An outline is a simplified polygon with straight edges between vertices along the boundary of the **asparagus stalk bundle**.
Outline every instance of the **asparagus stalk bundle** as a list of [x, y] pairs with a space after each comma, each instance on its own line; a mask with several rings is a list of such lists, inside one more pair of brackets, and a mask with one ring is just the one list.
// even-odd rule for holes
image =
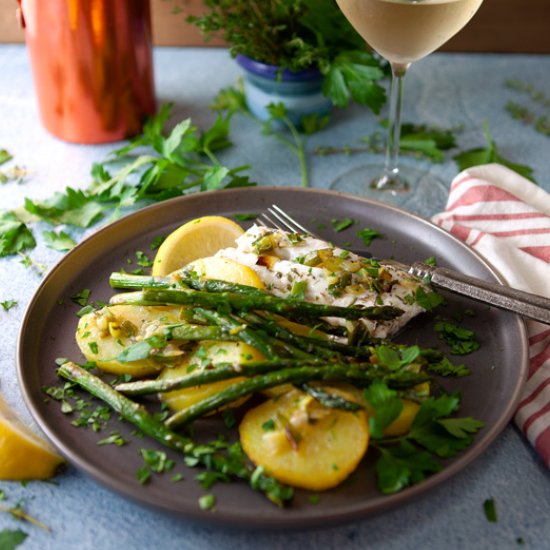
[[[61, 377], [72, 382], [104, 402], [147, 435], [207, 467], [247, 480], [279, 506], [291, 497], [291, 490], [248, 464], [230, 473], [229, 458], [220, 452], [213, 455], [203, 455], [193, 440], [175, 429], [255, 393], [286, 384], [294, 385], [328, 408], [356, 411], [365, 406], [332, 392], [323, 383], [347, 383], [363, 389], [375, 381], [381, 381], [393, 390], [410, 390], [433, 377], [428, 373], [430, 364], [437, 364], [444, 357], [436, 350], [419, 348], [417, 353], [406, 354], [407, 347], [373, 337], [362, 338], [360, 345], [353, 345], [351, 336], [348, 340], [329, 333], [330, 326], [320, 320], [335, 317], [352, 324], [361, 319], [386, 321], [399, 317], [404, 311], [394, 306], [344, 307], [314, 303], [292, 297], [280, 298], [257, 288], [215, 280], [202, 279], [180, 272], [169, 277], [155, 277], [113, 273], [110, 277], [111, 287], [132, 291], [114, 295], [110, 304], [184, 306], [184, 319], [181, 323], [159, 324], [154, 335], [160, 342], [241, 341], [257, 350], [265, 359], [245, 362], [221, 362], [206, 364], [181, 376], [142, 380], [120, 383], [113, 387], [88, 371], [71, 362], [63, 363], [58, 372]], [[148, 412], [144, 406], [130, 398], [179, 390], [238, 378], [223, 389], [175, 413], [163, 423]], [[377, 354], [379, 347], [387, 348], [398, 359], [392, 364], [382, 364]], [[308, 326], [319, 325], [322, 329], [296, 332], [288, 321], [305, 320]], [[124, 362], [124, 356], [135, 359], [140, 353], [130, 353], [131, 345], [117, 358]], [[160, 351], [158, 342], [150, 348], [151, 357]], [[140, 346], [147, 354], [147, 346]]]

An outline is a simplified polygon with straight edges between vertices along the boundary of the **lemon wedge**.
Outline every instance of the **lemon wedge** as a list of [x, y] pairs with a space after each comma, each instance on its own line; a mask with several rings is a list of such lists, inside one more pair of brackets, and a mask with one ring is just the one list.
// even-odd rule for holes
[[246, 285], [261, 289], [265, 288], [264, 283], [252, 268], [229, 259], [213, 256], [201, 258], [189, 264], [189, 268], [195, 272], [200, 277], [208, 279], [215, 279], [227, 282]]
[[20, 480], [47, 479], [55, 475], [56, 468], [64, 462], [63, 458], [55, 453], [54, 449], [45, 441], [32, 432], [26, 425], [22, 423], [4, 400], [0, 396], [0, 480]]
[[165, 276], [199, 258], [211, 256], [220, 249], [235, 246], [235, 240], [245, 232], [236, 222], [221, 216], [205, 216], [189, 221], [168, 235], [160, 247], [155, 257], [152, 269], [152, 276]]

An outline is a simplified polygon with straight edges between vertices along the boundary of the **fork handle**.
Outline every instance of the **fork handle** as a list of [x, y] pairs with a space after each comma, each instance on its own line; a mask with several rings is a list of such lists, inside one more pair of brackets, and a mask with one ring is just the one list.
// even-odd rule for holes
[[498, 308], [516, 313], [522, 316], [550, 325], [550, 299], [503, 285], [484, 281], [480, 279], [465, 275], [446, 268], [430, 266], [421, 262], [416, 262], [409, 268], [409, 273], [422, 279], [428, 278], [433, 286], [438, 287], [483, 303], [489, 304]]

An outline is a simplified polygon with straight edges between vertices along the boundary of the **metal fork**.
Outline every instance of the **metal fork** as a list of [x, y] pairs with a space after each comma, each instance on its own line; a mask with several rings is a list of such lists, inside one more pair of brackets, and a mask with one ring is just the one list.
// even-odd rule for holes
[[[408, 265], [391, 260], [385, 260], [383, 262], [403, 270], [418, 278], [430, 281], [431, 285], [480, 302], [550, 325], [550, 299], [497, 283], [488, 282], [444, 267], [435, 267], [419, 262]], [[257, 217], [257, 223], [266, 227], [274, 228], [295, 233], [302, 233], [320, 239], [320, 237], [305, 227], [278, 206], [274, 204]], [[366, 255], [357, 250], [351, 250], [359, 255]]]
[[287, 213], [277, 205], [274, 204], [270, 207], [269, 207], [257, 217], [256, 222], [264, 227], [273, 228], [294, 233], [301, 233], [318, 239], [322, 238], [299, 223]]

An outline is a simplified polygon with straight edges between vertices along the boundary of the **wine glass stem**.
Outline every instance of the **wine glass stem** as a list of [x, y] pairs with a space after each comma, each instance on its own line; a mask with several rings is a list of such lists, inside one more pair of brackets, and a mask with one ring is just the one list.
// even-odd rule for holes
[[401, 127], [401, 114], [403, 91], [403, 84], [408, 65], [398, 64], [391, 63], [392, 75], [390, 90], [390, 105], [389, 116], [388, 135], [385, 159], [384, 175], [389, 178], [398, 174], [399, 147]]

